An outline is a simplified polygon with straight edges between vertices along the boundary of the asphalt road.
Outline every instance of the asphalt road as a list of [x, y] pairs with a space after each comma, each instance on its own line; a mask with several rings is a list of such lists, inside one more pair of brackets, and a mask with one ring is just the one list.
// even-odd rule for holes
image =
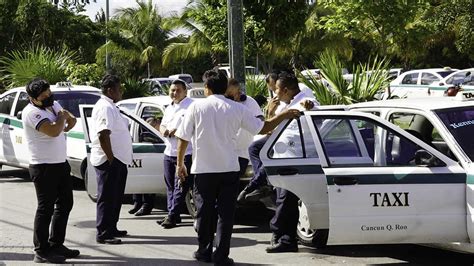
[[[100, 245], [95, 242], [95, 206], [86, 195], [80, 182], [76, 182], [74, 194], [75, 203], [69, 219], [66, 243], [68, 247], [80, 249], [81, 256], [67, 262], [75, 264], [120, 264], [186, 265], [207, 264], [194, 262], [191, 255], [197, 246], [196, 234], [192, 226], [192, 219], [185, 215], [182, 226], [172, 229], [163, 229], [154, 222], [163, 217], [167, 214], [161, 209], [155, 209], [151, 216], [135, 217], [126, 212], [132, 205], [123, 205], [119, 228], [129, 230], [130, 237], [123, 238], [123, 244], [118, 246]], [[330, 246], [321, 250], [300, 246], [299, 253], [265, 254], [265, 247], [269, 245], [270, 236], [268, 222], [272, 215], [271, 211], [258, 207], [240, 208], [236, 216], [230, 257], [234, 259], [237, 264], [296, 265], [335, 264], [392, 264], [396, 263], [473, 265], [474, 256], [415, 245], [372, 245], [350, 246]], [[25, 170], [2, 170], [0, 174], [0, 265], [23, 264], [32, 263], [33, 255], [32, 230], [36, 203], [34, 188]]]

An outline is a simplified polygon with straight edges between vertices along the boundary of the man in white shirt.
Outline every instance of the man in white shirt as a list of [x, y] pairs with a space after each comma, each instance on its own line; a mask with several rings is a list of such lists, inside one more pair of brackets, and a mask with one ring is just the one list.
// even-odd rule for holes
[[[263, 121], [264, 119], [263, 113], [258, 104], [253, 98], [247, 95], [241, 93], [240, 86], [239, 82], [236, 79], [232, 78], [228, 82], [228, 87], [225, 96], [230, 99], [240, 103], [247, 107], [252, 114]], [[248, 149], [253, 140], [254, 135], [247, 131], [243, 129], [239, 129], [237, 136], [237, 151], [240, 169], [239, 176], [243, 176], [247, 168], [249, 161], [249, 156]]]
[[[290, 191], [280, 188], [276, 188], [277, 195], [275, 215], [270, 222], [270, 228], [273, 232], [270, 247], [266, 248], [266, 253], [291, 252], [296, 252], [298, 249], [296, 235], [299, 216], [298, 203], [298, 197]], [[283, 72], [279, 74], [276, 84], [276, 94], [279, 100], [285, 104], [285, 106], [282, 111], [289, 109], [297, 109], [301, 111], [311, 109], [320, 104], [313, 98], [307, 97], [307, 95], [299, 89], [297, 77], [292, 73], [288, 72]], [[287, 128], [284, 135], [279, 138], [286, 138], [299, 137], [299, 133], [296, 127], [294, 132], [291, 128]], [[312, 102], [314, 106], [309, 109], [308, 102]]]
[[[230, 245], [239, 179], [238, 173], [239, 169], [236, 141], [237, 132], [241, 128], [246, 130], [252, 134], [265, 133], [273, 129], [283, 120], [299, 116], [299, 110], [287, 110], [270, 120], [263, 122], [257, 118], [243, 105], [227, 98], [223, 95], [227, 87], [227, 78], [224, 74], [215, 70], [210, 70], [205, 72], [203, 76], [206, 98], [196, 102], [190, 106], [180, 127], [175, 134], [178, 138], [178, 151], [177, 172], [180, 179], [185, 180], [188, 173], [184, 160], [186, 149], [188, 142], [192, 140], [193, 146], [193, 161], [190, 173], [195, 175], [195, 200], [197, 211], [197, 228], [199, 247], [193, 256], [196, 260], [208, 262], [213, 261], [217, 265], [233, 265], [233, 260], [228, 257]], [[216, 248], [213, 253], [214, 234], [216, 233]], [[219, 217], [215, 228], [215, 217]]]
[[[184, 182], [180, 183], [176, 174], [177, 152], [177, 140], [175, 136], [175, 132], [182, 122], [187, 109], [194, 101], [187, 97], [187, 87], [184, 81], [178, 79], [173, 81], [170, 87], [169, 93], [172, 103], [166, 109], [160, 127], [160, 131], [165, 138], [166, 147], [164, 153], [164, 177], [167, 188], [167, 200], [168, 216], [163, 220], [157, 222], [167, 229], [175, 227], [181, 222], [180, 214], [185, 208], [185, 198], [188, 191], [193, 183], [193, 179], [189, 178]], [[192, 147], [190, 144], [185, 152], [184, 163], [190, 169], [192, 161]]]
[[106, 74], [102, 80], [102, 94], [103, 94], [92, 110], [92, 121], [90, 130], [91, 144], [91, 155], [90, 160], [96, 171], [98, 187], [97, 190], [97, 216], [96, 225], [97, 229], [96, 242], [103, 244], [120, 244], [122, 239], [116, 238], [125, 236], [129, 233], [124, 230], [118, 230], [117, 225], [119, 218], [125, 187], [128, 170], [126, 166], [132, 162], [132, 145], [131, 136], [128, 127], [128, 120], [121, 115], [119, 110], [115, 103], [122, 99], [122, 94], [120, 80], [116, 75]]
[[66, 139], [64, 133], [73, 128], [76, 123], [76, 118], [69, 112], [61, 107], [59, 103], [55, 101], [47, 81], [40, 79], [35, 79], [28, 83], [26, 90], [31, 102], [23, 109], [22, 116], [25, 138], [31, 156], [30, 159], [29, 172], [35, 187], [38, 204], [34, 221], [33, 236], [35, 254], [34, 262], [42, 263], [46, 262], [53, 263], [62, 263], [67, 258], [76, 257], [81, 253], [77, 250], [71, 250], [63, 245], [65, 238], [68, 217], [73, 205], [72, 180], [70, 173], [71, 169], [66, 159]]

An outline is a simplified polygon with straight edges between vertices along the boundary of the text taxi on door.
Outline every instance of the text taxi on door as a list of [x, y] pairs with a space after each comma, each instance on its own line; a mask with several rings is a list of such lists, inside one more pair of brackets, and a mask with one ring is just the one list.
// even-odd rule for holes
[[[404, 130], [384, 119], [385, 110], [376, 106], [383, 105], [401, 107], [409, 99], [382, 101], [357, 105], [351, 111], [306, 111], [299, 119], [282, 123], [263, 148], [260, 154], [271, 184], [292, 191], [301, 199], [302, 204], [298, 234], [304, 243], [322, 247], [328, 244], [436, 243], [441, 243], [446, 246], [473, 251], [471, 243], [474, 239], [474, 143], [470, 140], [474, 132], [474, 100], [474, 94], [463, 93], [462, 99], [439, 99], [427, 114], [436, 131], [445, 141], [444, 145], [429, 144], [422, 140], [422, 136], [410, 130]], [[411, 102], [411, 110], [416, 114], [423, 114], [415, 105]], [[409, 103], [406, 109], [398, 112], [403, 114], [410, 109]], [[403, 124], [411, 124], [413, 119], [408, 119]], [[442, 149], [447, 146], [450, 151]]]

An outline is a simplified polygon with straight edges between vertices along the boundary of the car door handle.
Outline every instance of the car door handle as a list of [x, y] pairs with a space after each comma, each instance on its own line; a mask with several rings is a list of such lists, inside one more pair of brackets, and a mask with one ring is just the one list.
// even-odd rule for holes
[[295, 175], [299, 173], [297, 169], [295, 168], [280, 168], [276, 170], [279, 175], [285, 176], [286, 175]]
[[354, 185], [358, 183], [358, 179], [354, 177], [348, 176], [335, 176], [337, 177], [333, 177], [333, 180], [336, 185]]
[[14, 128], [13, 127], [9, 127], [9, 130], [14, 130]]

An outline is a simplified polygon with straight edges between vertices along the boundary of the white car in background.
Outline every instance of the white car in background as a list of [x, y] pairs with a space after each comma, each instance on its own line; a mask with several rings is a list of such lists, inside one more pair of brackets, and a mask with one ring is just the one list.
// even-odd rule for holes
[[429, 87], [431, 94], [436, 95], [442, 96], [446, 90], [450, 87], [457, 85], [461, 86], [464, 91], [474, 91], [474, 68], [470, 68], [468, 69], [460, 70], [453, 73], [444, 78], [438, 82], [433, 83]]
[[420, 97], [424, 97], [431, 96], [430, 91], [428, 88], [432, 83], [437, 82], [452, 73], [458, 69], [444, 68], [433, 68], [431, 69], [425, 69], [413, 70], [405, 72], [392, 81], [391, 81], [389, 89], [384, 95], [384, 99], [401, 98]]
[[[299, 119], [282, 123], [274, 132], [260, 153], [271, 184], [292, 191], [301, 199], [298, 235], [303, 243], [322, 247], [326, 245], [365, 244], [432, 243], [470, 252], [474, 252], [474, 214], [472, 208], [474, 204], [474, 146], [470, 138], [474, 130], [474, 93], [462, 92], [459, 97], [432, 97], [428, 99], [405, 99], [368, 102], [349, 106], [350, 111], [307, 111]], [[291, 133], [296, 127], [301, 134], [290, 140]]]
[[[17, 87], [9, 90], [0, 95], [0, 122], [2, 137], [0, 142], [1, 146], [0, 155], [0, 165], [8, 165], [23, 168], [28, 168], [30, 156], [24, 136], [24, 132], [21, 117], [22, 110], [29, 102], [25, 87]], [[74, 127], [66, 134], [67, 138], [67, 157], [71, 167], [71, 171], [73, 175], [79, 178], [84, 178], [86, 164], [86, 152], [79, 108], [79, 104], [95, 104], [100, 97], [101, 93], [99, 89], [88, 86], [73, 85], [69, 83], [64, 82], [49, 86], [52, 92], [56, 101], [60, 103], [62, 107], [66, 109], [76, 116], [78, 121]]]

